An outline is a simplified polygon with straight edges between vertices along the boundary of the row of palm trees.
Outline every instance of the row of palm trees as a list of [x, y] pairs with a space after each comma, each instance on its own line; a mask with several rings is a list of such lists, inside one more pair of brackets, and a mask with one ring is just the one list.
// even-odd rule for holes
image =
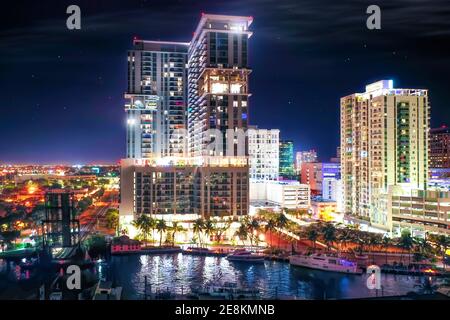
[[281, 231], [284, 229], [288, 229], [293, 228], [295, 224], [288, 220], [288, 219], [284, 214], [280, 214], [274, 213], [270, 211], [260, 211], [258, 215], [253, 217], [247, 216], [242, 219], [239, 227], [234, 234], [241, 240], [244, 245], [245, 240], [249, 240], [252, 247], [259, 244], [259, 235], [262, 233], [269, 235], [269, 245], [273, 244], [272, 243], [272, 235], [278, 233], [278, 247], [280, 247], [281, 235]]
[[[162, 219], [156, 219], [148, 215], [141, 215], [132, 223], [135, 228], [139, 230], [141, 236], [144, 242], [147, 242], [150, 235], [152, 239], [155, 239], [155, 230], [159, 235], [159, 244], [161, 247], [164, 234], [167, 234], [166, 238], [173, 245], [175, 244], [176, 234], [187, 231], [179, 222], [175, 221], [168, 223]], [[232, 220], [230, 219], [226, 219], [221, 221], [208, 219], [199, 218], [193, 222], [192, 229], [195, 235], [194, 241], [198, 243], [202, 247], [212, 236], [218, 243], [222, 240], [225, 233], [230, 227]]]
[[[269, 232], [270, 237], [279, 229], [285, 228], [289, 222], [285, 215], [281, 214], [273, 214], [271, 215], [252, 217], [246, 216], [240, 221], [240, 225], [234, 234], [244, 243], [249, 240], [251, 246], [259, 244], [259, 236], [261, 232]], [[155, 239], [155, 232], [159, 234], [159, 242], [162, 246], [163, 235], [168, 232], [172, 245], [174, 245], [176, 233], [187, 231], [178, 222], [174, 221], [169, 224], [163, 219], [156, 219], [148, 215], [141, 215], [132, 223], [135, 228], [139, 230], [141, 236], [144, 242], [148, 241], [150, 234], [152, 239]], [[198, 218], [192, 224], [192, 230], [194, 234], [193, 241], [197, 243], [202, 247], [212, 239], [215, 243], [220, 243], [223, 239], [233, 220], [231, 219], [220, 219], [222, 220]]]
[[[328, 251], [334, 250], [345, 251], [355, 251], [359, 254], [366, 252], [385, 252], [387, 262], [387, 254], [391, 248], [399, 248], [403, 252], [408, 252], [409, 258], [413, 254], [415, 260], [419, 261], [432, 258], [438, 256], [442, 258], [444, 265], [446, 252], [450, 247], [450, 237], [445, 235], [440, 235], [428, 234], [423, 238], [413, 237], [409, 231], [405, 230], [400, 237], [395, 238], [391, 238], [383, 234], [368, 232], [360, 230], [358, 225], [345, 226], [341, 224], [335, 224], [328, 222], [319, 222], [311, 224], [306, 227], [301, 227], [297, 224], [289, 220], [284, 213], [276, 213], [269, 211], [260, 211], [257, 217], [247, 217], [242, 220], [241, 225], [235, 234], [240, 238], [244, 240], [248, 238], [252, 244], [257, 238], [256, 236], [260, 230], [269, 234], [269, 244], [273, 243], [271, 237], [273, 233], [278, 233], [278, 247], [280, 247], [280, 240], [282, 236], [281, 230], [284, 229], [296, 235], [301, 239], [306, 239], [311, 241], [313, 245], [313, 249], [315, 252], [317, 242], [320, 241], [324, 243]], [[284, 211], [292, 215], [305, 217], [306, 213], [300, 212], [290, 212]], [[401, 258], [403, 261], [403, 254]]]
[[409, 257], [413, 254], [415, 260], [419, 261], [437, 256], [440, 256], [445, 263], [445, 255], [448, 248], [450, 248], [450, 237], [443, 235], [438, 235], [428, 234], [423, 238], [413, 237], [409, 231], [405, 230], [400, 237], [395, 238], [391, 238], [386, 235], [362, 231], [353, 226], [336, 226], [331, 223], [318, 222], [300, 230], [295, 230], [299, 236], [309, 240], [313, 243], [313, 250], [315, 250], [316, 242], [320, 240], [326, 244], [327, 250], [334, 248], [341, 251], [352, 251], [355, 245], [358, 253], [383, 251], [387, 254], [389, 249], [395, 247], [407, 252]]
[[[248, 240], [251, 246], [259, 244], [259, 234], [264, 233], [269, 236], [268, 243], [272, 244], [272, 235], [278, 233], [278, 246], [279, 248], [283, 229], [312, 242], [314, 252], [316, 249], [316, 245], [319, 241], [324, 243], [328, 251], [335, 250], [360, 253], [367, 252], [386, 252], [386, 257], [389, 249], [395, 247], [409, 253], [409, 258], [412, 252], [417, 261], [438, 256], [444, 260], [445, 254], [450, 245], [450, 237], [443, 235], [428, 235], [424, 238], [411, 237], [410, 232], [404, 231], [399, 238], [393, 238], [380, 234], [359, 230], [359, 226], [345, 226], [328, 222], [317, 222], [305, 227], [301, 227], [288, 219], [284, 213], [276, 213], [269, 211], [260, 211], [258, 215], [253, 217], [247, 216], [240, 221], [240, 225], [234, 234], [244, 243]], [[176, 233], [187, 231], [176, 221], [168, 223], [164, 220], [142, 215], [132, 223], [139, 231], [145, 243], [151, 234], [155, 240], [155, 230], [159, 235], [159, 244], [162, 245], [163, 235], [169, 233], [167, 237], [174, 246]], [[199, 218], [192, 223], [192, 230], [195, 236], [193, 240], [202, 247], [212, 239], [218, 244], [222, 241], [226, 232], [230, 227], [232, 220], [228, 219], [217, 220]]]
[[168, 225], [166, 221], [162, 219], [156, 219], [150, 216], [146, 215], [142, 215], [132, 222], [133, 226], [140, 231], [140, 235], [142, 236], [144, 243], [147, 243], [150, 234], [152, 235], [152, 239], [155, 239], [155, 230], [159, 235], [159, 244], [161, 247], [162, 243], [163, 235], [167, 233], [169, 234], [168, 239], [171, 239], [171, 244], [174, 245], [175, 243], [175, 238], [176, 234], [186, 230], [176, 221], [171, 222], [171, 225]]
[[192, 226], [193, 231], [196, 236], [196, 240], [201, 247], [205, 245], [212, 237], [216, 243], [220, 243], [222, 241], [226, 231], [230, 228], [232, 221], [231, 219], [216, 220], [199, 218], [195, 220]]

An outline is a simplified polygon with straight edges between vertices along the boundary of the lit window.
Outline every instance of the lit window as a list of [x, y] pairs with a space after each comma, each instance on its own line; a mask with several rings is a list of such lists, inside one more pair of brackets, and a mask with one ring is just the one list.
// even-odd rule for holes
[[231, 93], [240, 93], [240, 89], [242, 85], [240, 84], [231, 84]]
[[213, 83], [212, 86], [212, 90], [211, 90], [213, 94], [220, 93], [224, 93], [228, 91], [228, 85], [224, 83]]

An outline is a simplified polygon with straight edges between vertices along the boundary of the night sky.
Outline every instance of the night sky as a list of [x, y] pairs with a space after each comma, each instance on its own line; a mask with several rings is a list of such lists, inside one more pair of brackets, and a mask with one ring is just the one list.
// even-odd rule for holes
[[[131, 46], [133, 36], [150, 40], [189, 41], [202, 12], [253, 16], [249, 63], [253, 70], [251, 77], [250, 124], [265, 128], [279, 128], [283, 139], [294, 139], [296, 150], [316, 148], [322, 161], [334, 155], [339, 142], [339, 98], [350, 93], [363, 91], [365, 84], [381, 79], [393, 79], [396, 87], [429, 89], [432, 114], [432, 127], [450, 122], [450, 4], [447, 0], [335, 1], [306, 0], [288, 1], [278, 0], [140, 1], [91, 0], [87, 1], [17, 1], [2, 1], [0, 12], [0, 163], [72, 163], [116, 162], [125, 155], [125, 119], [123, 94], [126, 89], [126, 52]], [[380, 5], [382, 12], [382, 29], [373, 31], [366, 29], [366, 7], [371, 4]], [[66, 29], [66, 7], [71, 4], [80, 5], [82, 15], [81, 30]]]

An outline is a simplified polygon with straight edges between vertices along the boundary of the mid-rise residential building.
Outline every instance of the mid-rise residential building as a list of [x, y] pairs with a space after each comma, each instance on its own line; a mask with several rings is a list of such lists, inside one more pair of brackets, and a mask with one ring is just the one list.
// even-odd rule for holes
[[279, 129], [265, 129], [251, 128], [247, 130], [248, 140], [249, 159], [250, 167], [250, 178], [258, 180], [277, 180], [279, 173]]
[[195, 215], [205, 218], [227, 216], [240, 216], [248, 214], [248, 192], [249, 184], [247, 159], [243, 157], [211, 157], [195, 158], [190, 157], [171, 159], [167, 158], [155, 159], [123, 159], [121, 165], [121, 205], [120, 210], [131, 219], [134, 215], [149, 214], [155, 216], [173, 215], [184, 216]]
[[383, 204], [389, 217], [389, 228], [395, 235], [400, 235], [402, 229], [407, 229], [411, 230], [413, 236], [424, 236], [426, 232], [444, 234], [450, 235], [450, 191], [408, 189], [398, 185], [396, 186], [390, 186], [388, 191], [383, 197]]
[[302, 184], [298, 181], [250, 181], [250, 201], [257, 202], [265, 201], [269, 204], [277, 206], [281, 208], [298, 209], [309, 209], [310, 205], [310, 190], [308, 185]]
[[229, 16], [223, 15], [202, 14], [201, 19], [195, 31], [189, 47], [188, 90], [189, 101], [188, 120], [190, 151], [193, 156], [211, 155], [220, 156], [247, 155], [244, 131], [247, 129], [249, 116], [248, 107], [250, 94], [248, 86], [248, 78], [251, 71], [248, 66], [248, 42], [252, 32], [248, 29], [253, 21], [252, 17]]
[[383, 80], [366, 86], [365, 92], [352, 94], [341, 98], [341, 159], [342, 179], [345, 202], [345, 213], [355, 215], [368, 220], [374, 225], [384, 228], [389, 228], [390, 222], [386, 210], [382, 208], [380, 199], [388, 190], [389, 186], [400, 186], [411, 189], [426, 189], [428, 173], [428, 145], [429, 113], [428, 90], [424, 89], [404, 89], [394, 88], [391, 80]]
[[289, 140], [281, 140], [279, 146], [279, 177], [288, 180], [295, 179], [296, 177], [294, 166], [294, 146], [293, 141]]
[[450, 169], [450, 128], [444, 125], [439, 128], [434, 128], [430, 130], [430, 140], [429, 167], [434, 169], [435, 168], [441, 168]]
[[187, 75], [187, 59], [188, 43], [138, 40], [133, 40], [133, 48], [128, 51], [128, 88], [125, 97], [128, 101], [124, 108], [127, 114], [127, 158], [138, 158], [174, 156], [185, 156], [187, 151], [187, 136], [186, 132], [187, 124], [186, 112], [187, 108], [187, 93], [186, 89]]

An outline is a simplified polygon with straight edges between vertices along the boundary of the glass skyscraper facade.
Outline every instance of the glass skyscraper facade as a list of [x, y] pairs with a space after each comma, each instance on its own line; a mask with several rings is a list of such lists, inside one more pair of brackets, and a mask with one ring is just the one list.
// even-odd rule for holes
[[291, 179], [296, 179], [296, 176], [294, 166], [294, 146], [293, 141], [289, 140], [281, 140], [279, 146], [279, 178], [284, 179], [290, 180]]

